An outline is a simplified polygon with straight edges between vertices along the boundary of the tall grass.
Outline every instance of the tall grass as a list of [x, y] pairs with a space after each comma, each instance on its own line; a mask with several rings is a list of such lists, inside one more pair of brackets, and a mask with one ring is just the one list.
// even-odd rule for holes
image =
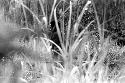
[[[63, 24], [60, 28], [59, 23], [58, 17], [57, 15], [57, 11], [59, 4], [63, 4], [63, 8], [65, 3], [68, 3], [68, 1], [64, 0], [53, 0], [51, 12], [49, 16], [47, 14], [47, 10], [45, 6], [46, 6], [48, 0], [47, 1], [41, 0], [36, 1], [40, 4], [40, 5], [42, 12], [42, 19], [40, 19], [35, 11], [29, 8], [25, 5], [25, 1], [21, 0], [15, 0], [16, 4], [18, 4], [23, 8], [23, 12], [26, 19], [27, 19], [26, 11], [26, 10], [30, 12], [32, 14], [33, 18], [40, 26], [41, 30], [47, 30], [48, 27], [53, 17], [55, 22], [57, 32], [61, 46], [61, 47], [54, 42], [48, 38], [48, 34], [42, 33], [43, 35], [39, 37], [35, 37], [31, 36], [28, 42], [24, 42], [24, 46], [34, 51], [36, 53], [29, 56], [26, 55], [28, 54], [22, 53], [21, 55], [24, 59], [20, 61], [22, 68], [21, 75], [20, 79], [25, 82], [28, 83], [30, 82], [35, 83], [87, 83], [118, 83], [121, 78], [125, 76], [121, 74], [123, 73], [124, 66], [123, 69], [119, 69], [118, 74], [113, 76], [114, 75], [110, 75], [109, 70], [110, 72], [109, 65], [110, 59], [107, 59], [111, 56], [107, 54], [111, 52], [110, 49], [116, 50], [118, 46], [117, 47], [117, 44], [115, 48], [112, 47], [114, 46], [113, 42], [110, 37], [109, 37], [105, 39], [104, 36], [104, 25], [102, 28], [102, 25], [108, 21], [105, 21], [105, 16], [104, 18], [104, 22], [101, 24], [97, 13], [95, 5], [94, 0], [87, 0], [85, 4], [77, 18], [74, 24], [72, 24], [73, 9], [74, 3], [74, 2], [77, 3], [77, 0], [73, 2], [74, 1], [69, 1], [69, 4], [67, 9], [62, 11], [63, 15]], [[82, 28], [84, 29], [79, 33], [78, 29], [82, 20], [83, 16], [88, 9], [91, 4], [92, 4], [95, 15], [95, 19], [89, 22], [87, 26]], [[60, 62], [54, 61], [53, 62], [52, 53], [52, 49], [53, 51], [51, 44], [55, 45], [58, 48], [59, 52], [55, 51], [62, 57], [63, 61], [63, 66]], [[99, 35], [98, 44], [95, 38], [92, 34], [92, 32], [89, 32], [88, 29], [94, 22], [97, 22], [97, 27]], [[64, 27], [64, 15], [66, 11], [69, 11], [67, 27]], [[34, 32], [35, 34], [39, 34], [33, 29], [28, 27], [28, 22], [29, 21], [25, 20], [26, 26], [26, 28], [20, 28], [22, 29]], [[114, 57], [120, 54], [122, 55], [125, 47], [123, 47], [112, 53], [116, 53]], [[32, 73], [33, 75], [37, 73], [36, 78], [31, 75], [31, 79], [28, 75], [28, 73]], [[122, 60], [122, 61], [124, 65], [124, 59], [119, 59], [118, 60], [113, 62], [118, 62]], [[33, 69], [35, 70], [30, 72], [29, 68], [30, 66], [32, 70]], [[31, 66], [34, 62], [35, 66]], [[107, 62], [105, 65], [105, 60], [107, 60]], [[74, 59], [75, 56], [78, 59]], [[28, 77], [22, 77], [26, 75]], [[50, 62], [46, 61], [50, 60]], [[112, 78], [108, 77], [112, 76]], [[38, 75], [39, 79], [37, 77]]]

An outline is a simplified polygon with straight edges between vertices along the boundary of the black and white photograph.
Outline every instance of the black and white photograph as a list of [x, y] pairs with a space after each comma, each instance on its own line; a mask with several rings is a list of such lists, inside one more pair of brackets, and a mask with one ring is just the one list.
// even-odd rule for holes
[[0, 83], [125, 83], [125, 0], [0, 0]]

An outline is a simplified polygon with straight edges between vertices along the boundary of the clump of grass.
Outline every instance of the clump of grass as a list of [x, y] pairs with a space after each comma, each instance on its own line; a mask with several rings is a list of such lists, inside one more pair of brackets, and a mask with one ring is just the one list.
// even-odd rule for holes
[[[23, 12], [26, 20], [27, 17], [26, 13], [26, 9], [27, 10], [32, 14], [33, 18], [40, 26], [41, 30], [45, 30], [50, 23], [53, 17], [54, 19], [56, 24], [57, 34], [58, 34], [61, 45], [61, 47], [47, 37], [48, 35], [43, 32], [41, 37], [36, 37], [30, 36], [29, 41], [24, 43], [24, 46], [34, 51], [36, 53], [35, 54], [28, 56], [25, 53], [21, 55], [25, 59], [21, 60], [22, 72], [22, 74], [26, 75], [29, 80], [25, 80], [26, 82], [41, 83], [39, 82], [48, 83], [117, 83], [117, 80], [122, 77], [120, 76], [122, 69], [118, 71], [120, 75], [117, 75], [117, 77], [110, 79], [108, 77], [110, 69], [109, 68], [107, 64], [111, 64], [107, 61], [106, 66], [104, 62], [107, 58], [108, 56], [107, 54], [112, 51], [108, 51], [113, 47], [109, 37], [105, 39], [104, 36], [104, 26], [102, 29], [101, 25], [102, 25], [99, 20], [96, 9], [95, 4], [93, 0], [90, 0], [86, 1], [85, 5], [82, 9], [75, 22], [72, 28], [72, 21], [73, 9], [74, 3], [70, 0], [69, 7], [65, 10], [61, 12], [64, 13], [67, 11], [69, 11], [68, 19], [67, 24], [68, 24], [65, 31], [64, 22], [62, 27], [59, 26], [58, 23], [59, 22], [57, 14], [57, 9], [59, 4], [64, 4], [69, 2], [60, 0], [58, 3], [58, 0], [54, 0], [53, 2], [51, 11], [50, 16], [47, 15], [45, 7], [44, 7], [46, 3], [43, 2], [45, 1], [37, 0], [40, 5], [42, 12], [42, 20], [39, 19], [37, 14], [33, 8], [33, 10], [29, 8], [25, 5], [25, 1], [21, 0], [20, 1], [16, 0], [14, 1], [21, 6], [23, 8]], [[83, 15], [87, 10], [90, 4], [91, 6], [92, 4], [94, 11], [95, 15], [95, 19], [91, 21], [88, 24], [79, 34], [78, 29], [80, 25]], [[53, 62], [53, 58], [51, 63], [47, 62], [46, 59], [51, 59], [52, 57], [52, 53], [50, 52], [54, 49], [51, 49], [51, 45], [50, 43], [54, 44], [58, 49], [59, 50], [58, 54], [63, 58], [63, 66], [60, 62], [54, 61]], [[97, 26], [99, 35], [98, 44], [95, 38], [92, 34], [92, 32], [89, 32], [88, 29], [93, 22], [94, 24], [95, 20], [97, 22]], [[26, 30], [31, 31], [36, 34], [40, 34], [34, 31], [36, 30], [34, 29], [29, 28], [28, 23], [29, 22], [25, 21], [26, 25], [26, 28], [21, 28]], [[116, 56], [117, 54], [122, 54], [124, 50], [124, 46], [123, 48], [117, 50], [112, 53], [116, 52]], [[32, 73], [33, 75], [37, 73], [36, 78], [35, 78], [28, 76], [28, 73]], [[22, 81], [23, 80], [25, 79], [21, 77]], [[75, 56], [78, 59], [74, 59]], [[34, 63], [35, 67], [32, 65]], [[75, 3], [78, 1], [74, 1]], [[106, 22], [104, 19], [104, 23]], [[114, 47], [117, 48], [118, 46]], [[31, 69], [31, 70], [28, 69], [32, 68]], [[39, 79], [37, 77], [38, 75]], [[63, 38], [65, 37], [66, 39]], [[120, 58], [119, 61], [121, 60]]]
[[[79, 25], [82, 18], [83, 14], [85, 11], [85, 10], [90, 3], [94, 6], [94, 8], [97, 24], [100, 41], [99, 39], [99, 47], [96, 42], [95, 43], [95, 39], [91, 39], [93, 40], [91, 41], [90, 42], [94, 41], [94, 53], [92, 59], [90, 59], [91, 55], [90, 57], [89, 49], [89, 45], [85, 45], [85, 41], [87, 43], [89, 43], [87, 40], [88, 37], [86, 36], [84, 36], [81, 38], [82, 35], [85, 34], [85, 33], [87, 29], [93, 21], [88, 24], [86, 28], [81, 32], [73, 43], [74, 44], [70, 44], [69, 41], [70, 41], [69, 38], [69, 34], [71, 26], [71, 22], [72, 8], [72, 2], [70, 2], [69, 11], [70, 11], [68, 25], [67, 33], [66, 38], [66, 44], [62, 43], [63, 41], [62, 35], [64, 35], [61, 32], [59, 27], [57, 18], [56, 13], [56, 6], [54, 12], [54, 16], [56, 24], [56, 26], [60, 42], [61, 42], [61, 47], [63, 51], [63, 54], [61, 54], [64, 60], [64, 70], [65, 68], [68, 72], [69, 71], [71, 67], [71, 71], [73, 67], [72, 63], [73, 61], [73, 56], [72, 56], [74, 51], [75, 51], [77, 47], [80, 48], [80, 45], [84, 44], [82, 49], [82, 46], [81, 45], [82, 51], [85, 47], [87, 51], [88, 56], [87, 54], [87, 60], [84, 62], [84, 60], [80, 59], [86, 55], [79, 55], [81, 56], [77, 55], [79, 59], [77, 59], [83, 61], [84, 63], [83, 64], [79, 64], [81, 67], [80, 68], [84, 67], [85, 68], [81, 70], [83, 71], [84, 69], [85, 73], [84, 71], [85, 75], [85, 78], [83, 79], [87, 80], [83, 82], [87, 83], [86, 82], [90, 83], [96, 81], [98, 83], [103, 83], [103, 80], [105, 83], [106, 79], [108, 83], [109, 80], [104, 77], [107, 76], [103, 73], [108, 70], [103, 69], [106, 68], [102, 65], [104, 60], [107, 55], [108, 50], [110, 47], [111, 43], [109, 43], [109, 38], [105, 39], [104, 38], [104, 32], [103, 27], [101, 30], [101, 24], [100, 24], [98, 16], [96, 10], [95, 5], [93, 1], [88, 1], [84, 7], [83, 10], [78, 17], [77, 21], [74, 25], [75, 30], [78, 31], [75, 29], [77, 29]], [[114, 82], [115, 80], [115, 79], [113, 80]], [[82, 44], [81, 42], [82, 40]], [[86, 67], [87, 65], [87, 69]], [[112, 82], [112, 80], [110, 81]], [[94, 71], [96, 72], [93, 72]]]

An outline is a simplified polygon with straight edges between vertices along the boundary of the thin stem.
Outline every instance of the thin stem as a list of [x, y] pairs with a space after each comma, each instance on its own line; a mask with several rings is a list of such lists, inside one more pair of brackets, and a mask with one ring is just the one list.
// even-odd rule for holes
[[53, 6], [52, 7], [50, 16], [49, 20], [49, 24], [50, 24], [52, 17], [53, 13], [57, 0], [54, 0]]
[[74, 34], [77, 34], [78, 32], [78, 28], [82, 18], [84, 13], [88, 6], [91, 2], [92, 1], [88, 1], [83, 8], [75, 24], [74, 25]]
[[46, 16], [43, 4], [41, 0], [39, 0], [40, 5], [43, 13], [43, 16]]
[[70, 33], [71, 24], [72, 12], [72, 2], [70, 0], [70, 12], [68, 24], [67, 36], [66, 41], [66, 50], [68, 50], [69, 43], [69, 39]]
[[66, 55], [67, 52], [66, 52], [64, 44], [62, 42], [62, 37], [58, 23], [57, 17], [56, 14], [56, 9], [57, 5], [54, 10], [54, 17], [56, 25], [57, 32], [61, 45], [62, 48]]

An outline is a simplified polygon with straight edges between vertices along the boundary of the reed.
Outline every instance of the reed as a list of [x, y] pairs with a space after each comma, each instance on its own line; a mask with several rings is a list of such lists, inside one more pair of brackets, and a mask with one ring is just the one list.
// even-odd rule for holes
[[[78, 13], [75, 20], [73, 19], [74, 13], [74, 7], [79, 6], [78, 4], [80, 0], [52, 0], [51, 6], [50, 10], [47, 9], [48, 3], [49, 5], [49, 0], [36, 0], [38, 1], [32, 0], [29, 8], [26, 4], [29, 1], [23, 0], [10, 0], [10, 4], [11, 3], [15, 2], [15, 5], [19, 5], [20, 6], [15, 6], [15, 11], [20, 10], [21, 7], [22, 9], [23, 13], [25, 21], [24, 20], [25, 26], [23, 27], [21, 26], [20, 30], [26, 30], [33, 33], [29, 35], [29, 37], [28, 41], [26, 41], [19, 39], [20, 43], [24, 45], [24, 50], [18, 53], [19, 52], [9, 53], [14, 56], [12, 59], [11, 63], [5, 66], [7, 69], [10, 65], [10, 69], [13, 69], [8, 73], [11, 74], [12, 72], [16, 72], [19, 74], [16, 74], [18, 79], [17, 82], [22, 83], [121, 83], [124, 78], [124, 49], [125, 47], [120, 47], [114, 43], [116, 43], [117, 42], [111, 40], [111, 35], [106, 38], [104, 36], [105, 27], [103, 26], [110, 20], [106, 20], [106, 18], [104, 15], [104, 19], [102, 23], [100, 22], [98, 14], [94, 0], [89, 0], [83, 1], [85, 6], [81, 6], [81, 11], [76, 12]], [[55, 25], [60, 43], [61, 47], [53, 41], [49, 37], [51, 36], [45, 31], [49, 31], [50, 28], [48, 27], [53, 19], [54, 19]], [[84, 14], [88, 11], [91, 6], [92, 6], [92, 10], [94, 13], [94, 19], [89, 22], [86, 26], [83, 26], [82, 23]], [[61, 63], [57, 60], [53, 59], [53, 51], [55, 51], [62, 59], [62, 63]], [[30, 13], [33, 18], [33, 24], [29, 25], [27, 11]], [[94, 31], [89, 31], [89, 29], [95, 22], [96, 24], [97, 31], [92, 30]], [[6, 81], [2, 81], [2, 83], [11, 83], [7, 77]], [[56, 46], [58, 50], [52, 49], [52, 45]], [[62, 5], [62, 9], [59, 14], [59, 9], [60, 5]], [[98, 38], [94, 35], [92, 35], [96, 32], [98, 33]], [[17, 68], [13, 68], [16, 66], [18, 67], [16, 63], [19, 65], [20, 69]], [[82, 27], [82, 31], [79, 32], [79, 27]], [[39, 15], [39, 10], [40, 9], [41, 13]], [[68, 6], [67, 7], [64, 5], [68, 4]], [[58, 24], [61, 22], [61, 26]], [[0, 66], [4, 68], [2, 64]], [[12, 9], [11, 11], [14, 11], [13, 8]], [[69, 20], [64, 20], [67, 18]], [[0, 79], [3, 78], [2, 75]], [[39, 8], [38, 7], [37, 9], [38, 5], [39, 3]], [[11, 5], [10, 7], [14, 7]], [[5, 72], [5, 74], [7, 73], [9, 72]], [[6, 62], [9, 63], [9, 61]], [[113, 66], [111, 65], [114, 64]], [[49, 15], [48, 12], [49, 11]], [[61, 17], [61, 21], [60, 20]]]

